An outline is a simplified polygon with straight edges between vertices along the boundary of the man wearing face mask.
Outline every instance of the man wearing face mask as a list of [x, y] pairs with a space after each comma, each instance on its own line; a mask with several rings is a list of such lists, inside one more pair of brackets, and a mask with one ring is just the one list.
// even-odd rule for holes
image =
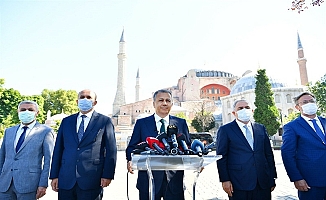
[[271, 200], [271, 193], [275, 187], [275, 180], [277, 176], [274, 158], [266, 128], [261, 124], [249, 121], [253, 115], [253, 111], [249, 104], [246, 100], [241, 99], [234, 102], [232, 114], [237, 118], [233, 121], [220, 127], [217, 133], [216, 144], [216, 155], [222, 155], [221, 159], [217, 161], [217, 165], [219, 176], [223, 189], [228, 195], [230, 200], [258, 200], [262, 199], [267, 200]]
[[325, 130], [326, 119], [317, 115], [317, 109], [316, 100], [314, 95], [308, 92], [304, 92], [293, 99], [296, 105], [295, 108], [300, 111], [301, 115], [294, 120], [284, 125], [284, 132], [282, 137], [283, 143], [281, 150], [283, 162], [286, 170], [291, 182], [294, 182], [295, 187], [298, 189], [298, 195], [300, 200], [322, 200], [326, 199], [326, 153]]
[[37, 122], [36, 117], [39, 112], [39, 108], [37, 102], [25, 100], [19, 103], [18, 108], [18, 116], [21, 122], [21, 124], [6, 129], [0, 151], [0, 199], [36, 200], [42, 197], [46, 194], [46, 190], [48, 185], [48, 180], [50, 165], [54, 144], [54, 137], [53, 130], [50, 128]]
[[94, 111], [94, 107], [97, 103], [97, 95], [92, 91], [87, 89], [79, 92], [77, 102], [80, 112], [69, 116], [63, 119], [59, 128], [54, 150], [51, 168], [50, 179], [52, 179], [51, 185], [53, 190], [58, 192], [58, 200], [99, 200], [103, 198], [103, 188], [109, 186], [114, 177], [115, 172], [117, 152], [114, 128], [113, 124], [110, 118]]

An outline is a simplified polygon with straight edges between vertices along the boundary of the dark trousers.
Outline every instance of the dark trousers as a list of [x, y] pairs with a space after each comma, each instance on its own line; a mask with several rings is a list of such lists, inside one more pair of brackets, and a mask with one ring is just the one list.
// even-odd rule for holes
[[77, 183], [76, 183], [73, 188], [69, 190], [59, 189], [58, 194], [58, 200], [101, 200], [103, 197], [103, 189], [104, 188], [100, 187], [96, 189], [87, 190], [83, 190], [79, 187]]
[[263, 189], [257, 183], [257, 185], [254, 189], [254, 190], [247, 191], [241, 190], [235, 190], [234, 188], [233, 196], [228, 198], [230, 199], [228, 200], [271, 200], [271, 188]]
[[326, 200], [326, 187], [312, 187], [307, 191], [298, 191], [298, 196], [300, 200]]
[[[163, 182], [160, 189], [155, 195], [155, 200], [161, 200], [162, 197], [163, 199], [164, 200], [183, 200], [185, 199], [184, 195], [184, 191], [180, 192], [182, 193], [173, 194], [169, 187], [168, 186], [167, 178], [166, 177], [166, 173], [163, 179]], [[139, 200], [150, 200], [149, 197], [149, 193], [147, 192], [139, 192]]]

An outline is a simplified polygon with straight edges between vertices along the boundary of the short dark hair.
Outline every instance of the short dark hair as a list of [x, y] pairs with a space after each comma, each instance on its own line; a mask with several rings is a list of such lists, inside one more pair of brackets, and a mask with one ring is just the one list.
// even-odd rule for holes
[[153, 101], [157, 100], [156, 99], [157, 94], [160, 93], [168, 93], [170, 96], [172, 100], [172, 95], [171, 91], [170, 91], [166, 89], [159, 89], [161, 90], [157, 90], [153, 95]]
[[308, 92], [304, 92], [295, 97], [293, 99], [296, 105], [298, 105], [298, 101], [301, 97], [305, 95], [309, 95], [315, 99], [316, 99], [314, 95], [312, 93]]

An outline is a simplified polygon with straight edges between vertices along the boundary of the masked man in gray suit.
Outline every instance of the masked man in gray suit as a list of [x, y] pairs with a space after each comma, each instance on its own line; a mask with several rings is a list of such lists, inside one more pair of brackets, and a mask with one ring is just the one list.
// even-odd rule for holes
[[41, 198], [45, 195], [48, 184], [48, 180], [51, 158], [54, 146], [54, 137], [52, 129], [44, 125], [40, 124], [35, 120], [39, 112], [39, 108], [37, 103], [33, 101], [22, 101], [18, 106], [18, 114], [21, 124], [6, 129], [0, 151], [0, 199], [21, 200], [33, 200]]

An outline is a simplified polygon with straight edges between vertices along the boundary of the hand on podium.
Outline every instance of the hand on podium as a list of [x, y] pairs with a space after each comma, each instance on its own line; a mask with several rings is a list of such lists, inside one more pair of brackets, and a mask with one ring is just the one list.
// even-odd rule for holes
[[132, 169], [132, 161], [128, 161], [127, 164], [127, 169], [129, 173], [134, 174], [134, 173]]

